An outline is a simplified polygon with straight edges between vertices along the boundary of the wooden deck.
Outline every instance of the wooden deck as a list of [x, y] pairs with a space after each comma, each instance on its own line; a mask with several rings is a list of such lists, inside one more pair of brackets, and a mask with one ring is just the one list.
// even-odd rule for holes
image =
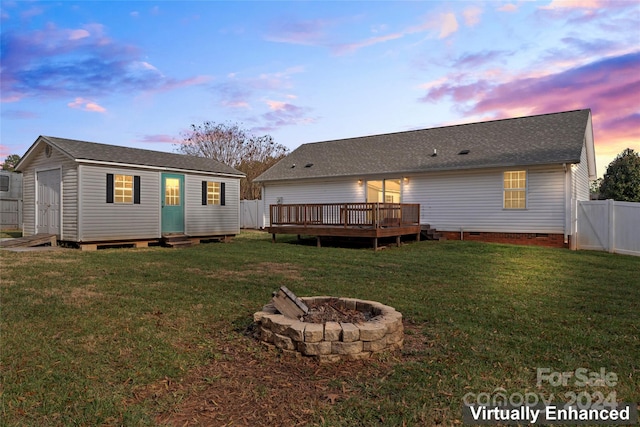
[[275, 243], [277, 234], [311, 235], [317, 237], [317, 245], [321, 246], [321, 237], [356, 237], [372, 239], [373, 247], [377, 250], [379, 238], [394, 237], [399, 246], [401, 236], [414, 234], [419, 241], [420, 231], [419, 204], [379, 203], [339, 203], [337, 204], [278, 204], [270, 206], [270, 218], [271, 226], [266, 229], [271, 235]]

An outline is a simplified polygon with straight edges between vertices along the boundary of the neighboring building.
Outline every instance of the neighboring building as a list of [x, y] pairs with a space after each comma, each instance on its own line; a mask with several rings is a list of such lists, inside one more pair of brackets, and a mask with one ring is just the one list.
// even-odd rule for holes
[[159, 239], [166, 234], [182, 234], [194, 237], [232, 236], [239, 233], [239, 191], [241, 172], [214, 160], [183, 155], [44, 136], [40, 136], [22, 158], [15, 169], [23, 173], [23, 216], [25, 236], [41, 233], [57, 234], [59, 240], [79, 243]]
[[22, 220], [22, 175], [15, 172], [0, 170], [0, 229], [7, 230], [17, 230], [21, 228]]
[[595, 179], [596, 175], [591, 113], [589, 109], [549, 114], [306, 144], [302, 145], [256, 179], [263, 187], [263, 202], [265, 206], [265, 224], [269, 224], [269, 204], [288, 204], [382, 202], [420, 203], [420, 223], [429, 225], [450, 239], [464, 239], [567, 247], [576, 231], [576, 202], [589, 199], [589, 181]]

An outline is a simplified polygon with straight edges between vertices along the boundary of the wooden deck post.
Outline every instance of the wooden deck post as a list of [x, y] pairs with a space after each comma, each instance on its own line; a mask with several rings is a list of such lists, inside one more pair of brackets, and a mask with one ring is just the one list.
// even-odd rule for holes
[[276, 243], [276, 233], [272, 233], [272, 243]]
[[321, 246], [321, 237], [319, 236], [317, 236], [317, 247], [320, 248]]
[[375, 237], [373, 239], [373, 249], [376, 250], [378, 249], [378, 239], [379, 238]]

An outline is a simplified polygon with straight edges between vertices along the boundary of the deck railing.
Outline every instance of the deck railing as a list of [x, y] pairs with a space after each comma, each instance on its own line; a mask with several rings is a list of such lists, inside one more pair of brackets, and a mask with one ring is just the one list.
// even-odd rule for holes
[[331, 204], [280, 204], [270, 205], [270, 221], [272, 226], [294, 225], [301, 226], [368, 227], [374, 228], [389, 227], [397, 227], [411, 225], [417, 225], [421, 222], [419, 216], [420, 212], [419, 204], [385, 203], [335, 203]]

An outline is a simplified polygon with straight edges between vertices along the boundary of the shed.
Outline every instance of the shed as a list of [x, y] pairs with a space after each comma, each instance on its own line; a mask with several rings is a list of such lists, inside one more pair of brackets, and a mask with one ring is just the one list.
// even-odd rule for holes
[[23, 231], [25, 236], [41, 233], [55, 234], [60, 241], [80, 243], [149, 240], [158, 240], [167, 235], [180, 235], [209, 238], [234, 236], [239, 233], [239, 208], [240, 180], [244, 175], [235, 169], [214, 160], [191, 156], [46, 136], [39, 136], [15, 168], [23, 174]]
[[0, 229], [16, 230], [21, 228], [22, 220], [22, 174], [11, 171], [0, 170]]
[[[381, 203], [387, 211], [399, 203], [398, 212], [404, 204], [419, 204], [419, 222], [448, 238], [567, 247], [576, 231], [576, 201], [589, 200], [589, 181], [596, 177], [591, 110], [585, 109], [556, 113], [352, 138], [304, 144], [254, 180], [261, 183], [266, 227], [273, 232], [286, 232], [288, 225], [309, 223], [308, 218], [288, 217], [289, 213], [326, 212], [324, 205], [346, 204], [339, 212], [351, 209], [349, 204], [369, 203], [365, 209], [378, 211]], [[339, 233], [347, 225], [344, 216], [332, 219]], [[286, 213], [272, 222], [271, 212]], [[313, 235], [313, 229], [309, 227], [306, 234]], [[307, 205], [317, 206], [310, 210]]]

